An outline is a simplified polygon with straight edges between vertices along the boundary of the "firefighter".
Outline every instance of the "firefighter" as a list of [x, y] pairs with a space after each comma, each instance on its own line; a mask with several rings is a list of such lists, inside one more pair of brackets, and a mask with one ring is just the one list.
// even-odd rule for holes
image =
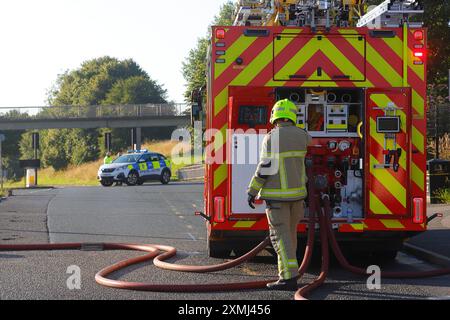
[[311, 136], [304, 130], [296, 127], [298, 109], [294, 103], [286, 99], [277, 102], [273, 109], [270, 121], [276, 127], [264, 138], [260, 162], [248, 189], [248, 203], [251, 208], [255, 210], [255, 202], [258, 196], [260, 200], [265, 200], [267, 207], [266, 212], [269, 223], [272, 244], [278, 256], [279, 281], [267, 285], [268, 289], [288, 291], [297, 290], [297, 286], [299, 264], [296, 256], [297, 242], [297, 225], [304, 216], [305, 206], [304, 201], [307, 196], [306, 181], [305, 158], [308, 146], [312, 140]]
[[104, 163], [105, 165], [110, 164], [113, 162], [113, 158], [111, 157], [111, 153], [109, 152], [108, 151], [104, 159]]

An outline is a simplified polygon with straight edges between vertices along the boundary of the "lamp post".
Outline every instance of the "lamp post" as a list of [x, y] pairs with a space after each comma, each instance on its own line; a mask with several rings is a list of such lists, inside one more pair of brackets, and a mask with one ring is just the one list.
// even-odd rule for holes
[[4, 182], [3, 177], [4, 179], [3, 170], [2, 151], [2, 144], [5, 140], [5, 136], [4, 134], [0, 134], [0, 179], [1, 189], [3, 192], [4, 186]]

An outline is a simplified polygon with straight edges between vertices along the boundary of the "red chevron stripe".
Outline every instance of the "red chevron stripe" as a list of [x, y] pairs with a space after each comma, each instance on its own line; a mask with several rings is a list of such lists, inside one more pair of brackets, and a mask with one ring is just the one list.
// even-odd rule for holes
[[406, 213], [406, 209], [390, 191], [378, 180], [377, 180], [375, 176], [371, 174], [371, 192], [375, 194], [391, 212], [395, 215], [403, 215]]
[[[251, 86], [265, 86], [269, 81], [273, 79], [274, 76], [281, 68], [275, 69], [274, 61], [272, 59], [254, 78], [249, 84]], [[299, 43], [294, 41], [289, 44], [278, 54], [276, 58], [280, 60], [280, 66], [284, 66], [288, 61], [298, 53], [298, 47]], [[303, 84], [303, 82], [297, 82], [289, 84], [296, 87], [299, 83]], [[303, 39], [307, 39], [306, 37], [302, 37]], [[306, 44], [309, 42], [307, 41], [304, 43]], [[282, 82], [279, 83], [282, 85]]]
[[[267, 41], [267, 38], [259, 38], [249, 46], [240, 56], [243, 60], [246, 65], [250, 64], [251, 62], [255, 60], [264, 49], [271, 43]], [[215, 87], [215, 95], [219, 94], [224, 89], [244, 70], [242, 69], [236, 69], [234, 63], [232, 63], [219, 77], [215, 82], [216, 86]]]
[[[323, 70], [328, 76], [338, 75], [342, 75], [345, 73], [337, 67], [320, 49], [311, 58], [311, 59], [306, 62], [304, 66], [297, 70], [294, 74], [305, 74], [310, 77], [317, 71], [316, 66], [322, 66]], [[354, 87], [354, 84], [351, 82], [346, 82], [345, 85], [347, 87]], [[325, 81], [333, 81], [332, 79]]]
[[[275, 75], [293, 58], [297, 55], [302, 48], [310, 42], [316, 40], [315, 38], [311, 38], [306, 36], [298, 36], [292, 41], [280, 52], [276, 58], [279, 63], [277, 63], [278, 67], [274, 64], [273, 76]], [[276, 44], [277, 40], [274, 40]]]
[[375, 50], [383, 57], [396, 72], [400, 77], [403, 77], [403, 61], [387, 43], [383, 40], [379, 38], [371, 38], [371, 39], [370, 43]]
[[[350, 42], [344, 35], [340, 34], [341, 35], [338, 35], [327, 38], [337, 49], [343, 53], [345, 53], [345, 56], [350, 62], [359, 60], [361, 57], [366, 58], [358, 52]], [[365, 68], [358, 65], [353, 65], [364, 75], [366, 71]]]
[[413, 71], [411, 67], [408, 67], [408, 82], [424, 100], [426, 100], [426, 93], [427, 89], [426, 86], [426, 82], [420, 79], [417, 74]]

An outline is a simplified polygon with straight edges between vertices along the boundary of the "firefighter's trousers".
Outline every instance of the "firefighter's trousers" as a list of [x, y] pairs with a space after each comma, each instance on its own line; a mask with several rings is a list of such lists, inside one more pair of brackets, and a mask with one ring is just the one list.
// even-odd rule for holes
[[273, 246], [278, 256], [278, 266], [280, 279], [288, 280], [298, 276], [299, 263], [296, 256], [296, 252], [298, 239], [297, 228], [300, 221], [304, 216], [305, 208], [303, 199], [302, 201], [290, 202], [267, 202], [267, 209], [266, 211], [269, 222], [270, 230], [270, 235]]

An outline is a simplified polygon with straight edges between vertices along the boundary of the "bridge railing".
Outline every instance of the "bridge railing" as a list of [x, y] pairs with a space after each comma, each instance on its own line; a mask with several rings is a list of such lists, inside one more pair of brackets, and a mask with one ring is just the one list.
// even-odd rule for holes
[[182, 116], [187, 115], [188, 105], [180, 103], [170, 103], [168, 104], [151, 104], [129, 105], [95, 106], [57, 106], [35, 107], [22, 107], [0, 108], [0, 119], [12, 119], [16, 120], [27, 119], [72, 119], [127, 118], [158, 116]]

